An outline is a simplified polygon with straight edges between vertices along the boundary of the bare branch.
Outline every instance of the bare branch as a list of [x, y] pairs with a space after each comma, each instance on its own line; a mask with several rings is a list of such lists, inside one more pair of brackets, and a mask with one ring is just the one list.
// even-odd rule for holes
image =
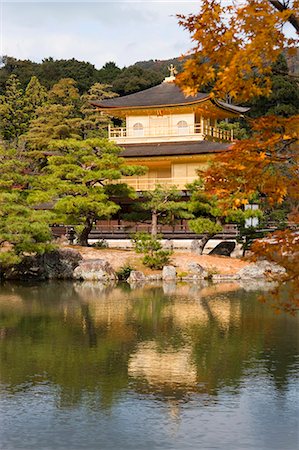
[[[278, 11], [282, 12], [287, 10], [288, 8], [288, 3], [282, 2], [279, 0], [269, 0], [269, 1]], [[293, 14], [292, 13], [288, 19], [288, 20], [298, 33], [299, 33], [299, 18]]]

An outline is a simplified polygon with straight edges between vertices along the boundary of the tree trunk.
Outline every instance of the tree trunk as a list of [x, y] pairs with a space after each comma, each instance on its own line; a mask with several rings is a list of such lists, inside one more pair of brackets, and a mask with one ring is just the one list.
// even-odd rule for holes
[[86, 246], [88, 246], [88, 237], [92, 229], [93, 221], [90, 219], [86, 219], [85, 226], [83, 230], [79, 235], [78, 237], [78, 241], [79, 245]]
[[158, 216], [157, 211], [153, 210], [152, 213], [152, 221], [151, 232], [152, 236], [157, 236], [157, 230]]
[[210, 234], [205, 234], [198, 242], [197, 250], [197, 254], [202, 255], [203, 253], [204, 248], [209, 240], [210, 240], [211, 236]]

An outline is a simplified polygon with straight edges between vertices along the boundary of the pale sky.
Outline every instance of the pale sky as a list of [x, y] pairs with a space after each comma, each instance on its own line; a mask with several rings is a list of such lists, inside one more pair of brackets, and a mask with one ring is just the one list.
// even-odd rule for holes
[[1, 13], [0, 54], [40, 62], [43, 58], [51, 56], [57, 59], [64, 59], [73, 58], [90, 62], [99, 68], [108, 61], [115, 61], [117, 65], [121, 67], [130, 65], [138, 61], [152, 59], [166, 59], [178, 56], [185, 52], [192, 46], [188, 33], [178, 25], [176, 14], [180, 13], [187, 14], [197, 12], [200, 2], [184, 1], [129, 1], [125, 0], [113, 1], [62, 1], [58, 2], [40, 1], [7, 1], [0, 1]]

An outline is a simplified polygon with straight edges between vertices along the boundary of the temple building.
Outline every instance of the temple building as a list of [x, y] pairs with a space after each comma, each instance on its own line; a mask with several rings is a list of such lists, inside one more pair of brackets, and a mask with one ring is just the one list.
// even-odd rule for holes
[[223, 102], [214, 98], [209, 93], [199, 93], [194, 96], [186, 96], [175, 83], [174, 67], [170, 67], [171, 74], [159, 85], [134, 94], [116, 98], [91, 102], [98, 110], [124, 122], [126, 126], [116, 127], [109, 127], [109, 138], [124, 149], [121, 156], [125, 158], [128, 164], [140, 165], [148, 167], [148, 171], [144, 176], [126, 178], [125, 182], [139, 191], [154, 189], [157, 184], [168, 186], [173, 185], [181, 189], [197, 178], [197, 170], [205, 168], [216, 153], [225, 151], [231, 146], [234, 139], [232, 131], [223, 130], [217, 127], [217, 122], [229, 118], [235, 118], [247, 112], [248, 108], [237, 106]]

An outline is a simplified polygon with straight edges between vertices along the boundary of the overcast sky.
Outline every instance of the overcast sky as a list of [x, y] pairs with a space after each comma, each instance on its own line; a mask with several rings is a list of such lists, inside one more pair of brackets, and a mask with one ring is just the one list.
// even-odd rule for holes
[[152, 59], [165, 59], [178, 56], [186, 51], [190, 46], [190, 40], [187, 32], [178, 26], [176, 14], [181, 13], [187, 14], [198, 11], [199, 2], [185, 1], [130, 1], [122, 0], [109, 2], [100, 0], [92, 2], [72, 1], [49, 2], [43, 1], [16, 1], [7, 0], [1, 2], [1, 36], [0, 49], [1, 55], [7, 55], [19, 58], [40, 61], [44, 58], [51, 56], [57, 59], [74, 57], [79, 60], [89, 61], [99, 68], [108, 61], [115, 61], [120, 67], [127, 66], [137, 61]]

